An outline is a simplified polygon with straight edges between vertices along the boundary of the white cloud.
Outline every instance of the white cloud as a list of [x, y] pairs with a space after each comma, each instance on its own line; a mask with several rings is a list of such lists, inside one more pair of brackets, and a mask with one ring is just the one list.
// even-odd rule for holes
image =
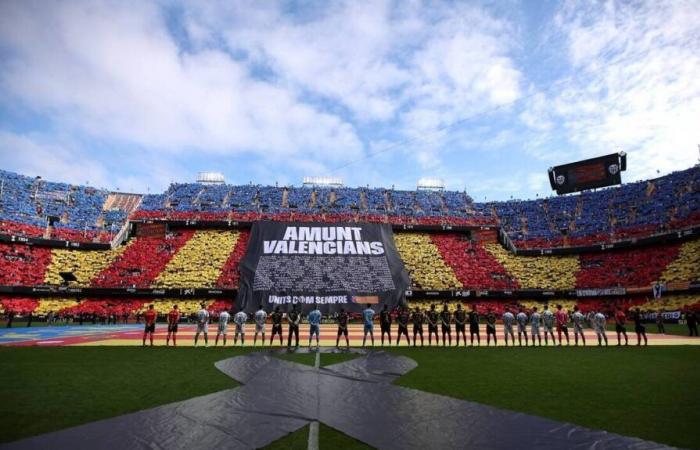
[[3, 2], [0, 7], [0, 44], [8, 50], [8, 56], [0, 65], [0, 81], [4, 90], [38, 111], [47, 112], [60, 126], [103, 138], [115, 138], [161, 151], [178, 151], [194, 149], [210, 153], [263, 152], [267, 155], [290, 156], [301, 152], [321, 159], [336, 160], [338, 151], [352, 155], [361, 155], [362, 146], [351, 124], [336, 115], [327, 113], [299, 100], [292, 91], [278, 85], [252, 78], [245, 67], [224, 52], [212, 49], [192, 53], [182, 52], [168, 33], [162, 14], [155, 5], [141, 2], [125, 3], [53, 3]]
[[[556, 83], [544, 102], [539, 95], [531, 100], [521, 118], [532, 130], [550, 131], [548, 116], [555, 118], [582, 158], [623, 149], [629, 153], [628, 180], [655, 176], [658, 169], [663, 173], [688, 167], [695, 162], [700, 134], [700, 31], [696, 23], [700, 13], [700, 2], [679, 0], [675, 1], [616, 2], [598, 3], [569, 2], [562, 7], [555, 20], [559, 33], [553, 38], [566, 40], [569, 71]], [[543, 103], [551, 106], [551, 114], [542, 111]]]

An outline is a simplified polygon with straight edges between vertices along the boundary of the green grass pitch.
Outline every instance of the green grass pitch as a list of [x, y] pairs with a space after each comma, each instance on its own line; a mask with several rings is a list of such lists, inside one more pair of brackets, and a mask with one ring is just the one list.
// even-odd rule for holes
[[[697, 404], [700, 394], [700, 347], [678, 347], [487, 349], [405, 349], [391, 350], [417, 360], [419, 367], [397, 380], [399, 385], [601, 429], [687, 448], [700, 448], [700, 408]], [[237, 383], [214, 368], [214, 362], [250, 351], [237, 349], [106, 347], [24, 348], [0, 347], [0, 397], [0, 443], [234, 387]], [[362, 444], [328, 427], [320, 426], [320, 446], [330, 448], [365, 448]], [[272, 444], [270, 448], [305, 448], [308, 433], [301, 430]], [[321, 354], [321, 365], [330, 365], [354, 356]], [[291, 354], [284, 358], [313, 365], [314, 354]]]

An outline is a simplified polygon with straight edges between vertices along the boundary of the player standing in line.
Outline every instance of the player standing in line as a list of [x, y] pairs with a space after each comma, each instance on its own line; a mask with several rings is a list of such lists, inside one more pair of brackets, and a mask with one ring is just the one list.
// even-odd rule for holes
[[623, 312], [621, 307], [617, 306], [615, 316], [616, 331], [618, 344], [619, 347], [621, 344], [621, 334], [624, 335], [625, 343], [626, 347], [628, 344], [628, 338], [625, 325], [626, 319], [625, 313]]
[[242, 310], [234, 314], [234, 322], [236, 326], [234, 337], [234, 347], [237, 343], [238, 338], [239, 334], [241, 338], [241, 346], [245, 345], [245, 324], [248, 319], [247, 314]]
[[267, 317], [267, 313], [263, 308], [262, 303], [259, 307], [258, 311], [255, 312], [254, 317], [255, 324], [254, 345], [255, 348], [257, 340], [259, 332], [262, 336], [262, 344], [264, 347], [265, 337], [265, 330]]
[[439, 338], [437, 325], [439, 318], [437, 311], [435, 309], [435, 305], [432, 303], [430, 309], [427, 314], [428, 329], [429, 337], [429, 346], [432, 346], [432, 336], [434, 333], [436, 340], [436, 345], [439, 345]]
[[504, 333], [505, 345], [508, 346], [508, 336], [510, 335], [513, 347], [515, 344], [515, 339], [513, 329], [513, 325], [515, 321], [515, 317], [508, 307], [503, 315], [502, 319], [504, 326]]
[[372, 346], [374, 348], [373, 324], [373, 320], [375, 313], [368, 303], [362, 313], [364, 325], [364, 331], [363, 342], [362, 346], [365, 347], [367, 334], [369, 333], [371, 338]]
[[315, 303], [314, 308], [309, 314], [308, 319], [310, 327], [309, 334], [309, 348], [311, 348], [311, 342], [314, 335], [316, 336], [316, 344], [317, 350], [320, 346], [320, 326], [322, 314]]
[[157, 317], [157, 313], [154, 309], [154, 305], [151, 304], [146, 312], [143, 316], [145, 321], [145, 327], [143, 337], [143, 346], [146, 347], [146, 338], [148, 334], [150, 337], [150, 346], [153, 346], [153, 342], [155, 329], [155, 322]]
[[272, 329], [270, 342], [270, 346], [272, 346], [274, 339], [275, 335], [279, 335], [280, 346], [284, 345], [283, 344], [282, 327], [282, 320], [283, 316], [280, 311], [280, 307], [276, 306], [275, 310], [271, 315], [272, 325]]
[[641, 312], [639, 308], [636, 308], [633, 313], [633, 318], [635, 325], [635, 332], [637, 336], [637, 346], [641, 345], [641, 338], [644, 337], [644, 345], [647, 346], [648, 344], [645, 326], [643, 325]]
[[519, 346], [522, 346], [522, 342], [521, 337], [524, 335], [526, 348], [529, 344], [528, 343], [527, 329], [528, 315], [521, 306], [517, 315], [516, 314], [516, 319], [518, 323], [518, 336]]
[[215, 341], [215, 346], [218, 346], [218, 343], [220, 335], [223, 335], [223, 345], [225, 348], [227, 341], [227, 329], [228, 323], [230, 319], [230, 314], [224, 309], [219, 315], [217, 333]]
[[173, 309], [168, 313], [168, 333], [166, 339], [166, 346], [168, 346], [172, 336], [173, 344], [176, 347], [176, 337], [178, 330], [178, 324], [180, 319], [180, 315], [177, 305], [173, 305]]
[[288, 343], [287, 347], [290, 348], [291, 344], [292, 336], [296, 337], [295, 338], [295, 347], [299, 347], [299, 324], [302, 316], [298, 313], [296, 304], [292, 304], [292, 311], [287, 314], [288, 328]]
[[545, 346], [548, 346], [548, 335], [551, 335], [553, 345], [556, 345], [556, 341], [553, 333], [553, 329], [555, 320], [554, 314], [549, 310], [548, 304], [545, 304], [544, 309], [542, 316], [545, 330], [544, 334], [545, 340]]
[[558, 337], [559, 341], [559, 346], [563, 345], [562, 344], [562, 332], [566, 338], [567, 346], [571, 345], [570, 344], [568, 328], [568, 321], [569, 319], [567, 310], [563, 310], [562, 304], [556, 305], [557, 311], [555, 315], [556, 320]]
[[467, 315], [460, 301], [457, 305], [457, 309], [454, 314], [456, 334], [456, 346], [459, 346], [459, 338], [461, 333], [463, 340], [464, 346], [467, 347], [467, 342], [465, 330], [465, 327], [467, 319]]
[[491, 335], [492, 337], [493, 335], [494, 345], [497, 346], [496, 321], [496, 316], [490, 308], [486, 317], [487, 325], [486, 323], [487, 341], [487, 346], [490, 346]]
[[541, 337], [540, 330], [541, 318], [541, 314], [537, 312], [537, 307], [533, 307], [532, 312], [530, 316], [531, 334], [532, 341], [532, 345], [535, 346], [535, 337], [537, 337], [538, 345], [541, 346]]
[[472, 309], [469, 313], [468, 317], [470, 326], [470, 342], [473, 347], [474, 343], [474, 336], [476, 335], [477, 339], [477, 343], [480, 347], [480, 338], [479, 319], [479, 315], [476, 308], [476, 304], [472, 305]]
[[408, 324], [410, 320], [410, 313], [408, 309], [404, 307], [400, 307], [399, 312], [397, 319], [398, 327], [398, 333], [396, 342], [396, 346], [399, 346], [399, 343], [401, 335], [405, 335], [407, 343], [410, 347], [410, 341], [408, 333]]
[[385, 304], [380, 314], [381, 345], [384, 346], [384, 337], [386, 333], [388, 336], [389, 346], [391, 346], [391, 341], [392, 341], [390, 328], [392, 321], [391, 313], [388, 309], [388, 306]]
[[204, 333], [205, 347], [208, 346], [208, 328], [210, 316], [209, 312], [206, 308], [203, 302], [200, 309], [197, 314], [197, 328], [194, 340], [194, 346], [197, 347], [198, 340], [200, 333]]
[[606, 333], [606, 319], [605, 315], [601, 312], [594, 312], [593, 320], [596, 334], [598, 339], [599, 346], [603, 345], [602, 344], [601, 339], [605, 341], [605, 345], [608, 346], [608, 339]]
[[424, 344], [423, 329], [423, 325], [425, 320], [425, 316], [420, 308], [416, 307], [412, 315], [413, 329], [413, 346], [416, 347], [417, 335], [420, 335], [421, 346], [422, 348]]
[[574, 325], [575, 345], [578, 346], [578, 338], [580, 334], [582, 340], [583, 346], [586, 346], [586, 342], [585, 337], [583, 330], [583, 325], [585, 318], [583, 314], [579, 310], [577, 304], [574, 308], [574, 312], [572, 316], [572, 320]]
[[658, 333], [663, 334], [665, 334], [665, 330], [664, 321], [662, 313], [662, 310], [658, 310], [657, 312], [655, 321], [657, 326]]
[[348, 329], [348, 315], [342, 307], [337, 319], [338, 326], [336, 344], [336, 348], [339, 348], [339, 342], [341, 335], [344, 335], [346, 342], [346, 348], [349, 348]]
[[444, 303], [443, 310], [440, 314], [441, 329], [442, 333], [443, 347], [447, 344], [451, 347], [451, 321], [452, 315], [448, 309], [448, 305]]

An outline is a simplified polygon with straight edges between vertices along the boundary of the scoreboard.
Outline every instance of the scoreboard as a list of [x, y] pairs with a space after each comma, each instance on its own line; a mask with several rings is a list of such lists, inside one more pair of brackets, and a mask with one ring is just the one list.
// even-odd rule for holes
[[553, 167], [548, 170], [549, 179], [552, 189], [556, 191], [558, 195], [585, 190], [621, 184], [621, 172], [626, 170], [626, 154], [623, 152], [612, 154]]

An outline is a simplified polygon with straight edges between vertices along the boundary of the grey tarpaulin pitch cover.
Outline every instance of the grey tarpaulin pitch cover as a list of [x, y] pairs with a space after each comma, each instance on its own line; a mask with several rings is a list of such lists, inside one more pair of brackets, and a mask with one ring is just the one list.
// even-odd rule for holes
[[409, 279], [395, 245], [391, 227], [387, 224], [361, 223], [345, 223], [331, 224], [323, 223], [277, 222], [260, 221], [253, 224], [246, 254], [240, 264], [241, 278], [236, 308], [253, 313], [261, 303], [268, 311], [279, 305], [282, 311], [288, 311], [292, 304], [299, 304], [301, 311], [308, 312], [316, 302], [323, 314], [337, 312], [341, 307], [350, 312], [361, 312], [364, 303], [371, 303], [381, 307], [384, 303], [393, 308], [405, 301], [405, 291], [409, 284]]
[[260, 448], [314, 421], [319, 421], [371, 446], [382, 449], [558, 449], [649, 449], [668, 448], [660, 444], [470, 402], [393, 385], [393, 381], [418, 366], [412, 359], [383, 352], [371, 352], [364, 357], [319, 369], [275, 358], [269, 354], [257, 353], [228, 359], [215, 364], [219, 370], [243, 384], [241, 387], [35, 437], [2, 446], [9, 449], [188, 449], [247, 449]]

